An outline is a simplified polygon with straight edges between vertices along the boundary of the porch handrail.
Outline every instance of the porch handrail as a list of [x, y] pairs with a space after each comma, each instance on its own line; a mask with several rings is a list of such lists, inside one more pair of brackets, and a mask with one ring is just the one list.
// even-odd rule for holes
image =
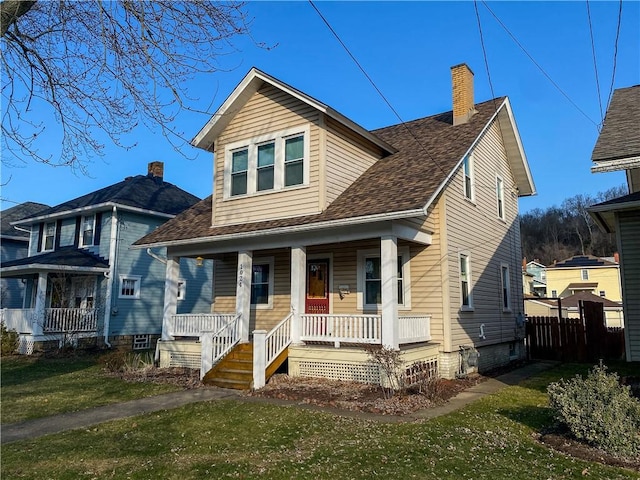
[[48, 333], [65, 333], [88, 332], [96, 331], [97, 327], [97, 310], [94, 308], [46, 308], [43, 328], [43, 332]]
[[232, 313], [227, 314], [215, 313], [192, 313], [188, 314], [175, 314], [170, 317], [169, 336], [200, 336], [201, 333], [207, 331], [217, 331], [230, 322], [235, 318], [236, 314]]
[[301, 314], [302, 328], [301, 340], [306, 341], [333, 341], [337, 349], [341, 342], [352, 343], [381, 344], [381, 315], [319, 314]]
[[253, 333], [253, 340], [254, 344], [253, 351], [253, 387], [257, 389], [263, 387], [266, 382], [266, 370], [271, 364], [291, 343], [291, 320], [294, 313], [290, 313], [271, 330], [267, 332], [263, 330], [255, 330]]
[[201, 364], [200, 379], [219, 361], [228, 353], [229, 353], [240, 340], [239, 331], [239, 323], [241, 316], [239, 313], [232, 321], [226, 324], [216, 331], [201, 332], [200, 336], [201, 348]]
[[18, 333], [33, 333], [33, 326], [35, 311], [33, 308], [27, 309], [12, 309], [4, 308], [0, 310], [0, 322], [4, 325], [6, 329], [10, 331], [12, 330]]
[[430, 325], [431, 315], [406, 315], [398, 317], [398, 326], [399, 344], [422, 342], [431, 341]]

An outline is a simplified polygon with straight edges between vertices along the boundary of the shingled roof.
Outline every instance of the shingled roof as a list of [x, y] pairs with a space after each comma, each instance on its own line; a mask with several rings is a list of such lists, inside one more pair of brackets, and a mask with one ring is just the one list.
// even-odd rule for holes
[[28, 217], [36, 215], [40, 212], [50, 208], [48, 205], [34, 202], [25, 202], [0, 212], [0, 235], [4, 238], [11, 237], [16, 239], [21, 238], [28, 240], [29, 236], [28, 232], [15, 229], [11, 224], [11, 223], [22, 219]]
[[548, 269], [555, 268], [568, 268], [591, 267], [614, 266], [618, 264], [605, 259], [589, 255], [577, 255], [559, 262], [557, 262], [553, 265], [547, 267]]
[[640, 156], [640, 85], [615, 90], [610, 104], [607, 111], [602, 130], [592, 153], [592, 161], [597, 162], [614, 160]]
[[82, 208], [106, 204], [125, 206], [170, 215], [176, 215], [198, 202], [199, 198], [160, 178], [149, 175], [131, 176], [122, 181], [42, 211], [23, 220], [26, 224], [30, 219], [57, 214]]
[[452, 111], [376, 130], [371, 132], [398, 150], [398, 152], [379, 160], [352, 184], [320, 214], [223, 226], [211, 226], [212, 198], [208, 197], [137, 241], [135, 245], [146, 245], [274, 229], [384, 214], [411, 212], [415, 213], [427, 205], [480, 135], [496, 112], [505, 101], [505, 96], [475, 105], [476, 112], [466, 124], [452, 126]]
[[107, 260], [84, 249], [78, 249], [74, 247], [64, 247], [54, 251], [45, 253], [16, 260], [4, 262], [1, 265], [2, 269], [11, 269], [11, 268], [32, 266], [40, 268], [45, 267], [55, 269], [55, 267], [70, 267], [87, 268], [108, 269], [109, 267]]

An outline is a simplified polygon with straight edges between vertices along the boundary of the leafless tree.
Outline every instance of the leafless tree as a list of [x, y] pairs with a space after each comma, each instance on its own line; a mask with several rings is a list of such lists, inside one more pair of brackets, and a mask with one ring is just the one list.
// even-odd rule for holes
[[[232, 42], [239, 36], [250, 34], [243, 3], [229, 2], [158, 0], [149, 1], [115, 0], [52, 1], [40, 0], [0, 0], [0, 11], [2, 42], [2, 108], [3, 164], [10, 165], [31, 159], [53, 165], [66, 165], [84, 172], [91, 158], [104, 153], [101, 137], [127, 149], [136, 145], [125, 142], [124, 136], [142, 123], [153, 130], [159, 129], [177, 151], [187, 140], [174, 124], [177, 114], [184, 110], [201, 111], [209, 107], [195, 107], [196, 102], [186, 87], [186, 81], [201, 73], [212, 73], [224, 68], [221, 63], [222, 57], [236, 51]], [[45, 130], [54, 130], [61, 140], [53, 152], [37, 142]]]

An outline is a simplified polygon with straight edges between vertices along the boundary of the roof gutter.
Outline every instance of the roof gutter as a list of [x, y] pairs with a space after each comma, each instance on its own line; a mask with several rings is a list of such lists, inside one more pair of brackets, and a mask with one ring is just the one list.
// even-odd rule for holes
[[314, 231], [323, 229], [348, 225], [354, 225], [407, 218], [413, 217], [424, 214], [424, 210], [421, 208], [397, 212], [378, 214], [368, 216], [326, 221], [303, 225], [298, 225], [259, 230], [221, 235], [202, 237], [165, 242], [149, 243], [136, 245], [132, 245], [131, 248], [138, 249], [153, 247], [169, 247], [185, 245], [204, 242], [211, 241], [222, 241], [232, 239], [238, 239], [253, 238], [268, 235], [275, 235], [287, 233], [296, 233]]

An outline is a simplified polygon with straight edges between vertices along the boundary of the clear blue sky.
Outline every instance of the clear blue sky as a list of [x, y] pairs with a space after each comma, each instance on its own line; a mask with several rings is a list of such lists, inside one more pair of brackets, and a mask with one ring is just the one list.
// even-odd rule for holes
[[[482, 3], [478, 3], [490, 75], [495, 96], [509, 95], [539, 195], [520, 200], [521, 212], [560, 204], [565, 198], [581, 193], [595, 193], [624, 183], [623, 173], [590, 174], [590, 156], [598, 134], [596, 124], [601, 123], [586, 5], [582, 2], [490, 2], [489, 6], [531, 56], [577, 106], [573, 106], [512, 39]], [[473, 2], [320, 2], [316, 4], [404, 121], [451, 110], [450, 66], [466, 62], [475, 73], [475, 96], [477, 103], [492, 98]], [[343, 49], [308, 2], [254, 2], [247, 5], [254, 40], [274, 46], [264, 50], [246, 37], [235, 42], [239, 50], [222, 61], [229, 70], [195, 79], [189, 87], [192, 95], [200, 98], [198, 107], [216, 109], [253, 65], [328, 104], [369, 130], [399, 122], [396, 117]], [[140, 126], [132, 137], [138, 145], [129, 151], [108, 145], [104, 159], [96, 159], [89, 167], [90, 177], [78, 175], [67, 169], [34, 164], [2, 169], [2, 209], [9, 208], [17, 202], [34, 201], [54, 205], [122, 180], [125, 176], [145, 174], [148, 161], [165, 161], [165, 179], [202, 198], [212, 193], [212, 156], [186, 145], [183, 150], [195, 159], [189, 160], [174, 151], [163, 137]], [[606, 106], [612, 75], [619, 2], [590, 2], [602, 103]], [[640, 84], [640, 2], [624, 2], [614, 89]], [[207, 115], [186, 113], [178, 118], [178, 127], [191, 139], [208, 120]], [[54, 137], [44, 139], [55, 155], [57, 142]]]

